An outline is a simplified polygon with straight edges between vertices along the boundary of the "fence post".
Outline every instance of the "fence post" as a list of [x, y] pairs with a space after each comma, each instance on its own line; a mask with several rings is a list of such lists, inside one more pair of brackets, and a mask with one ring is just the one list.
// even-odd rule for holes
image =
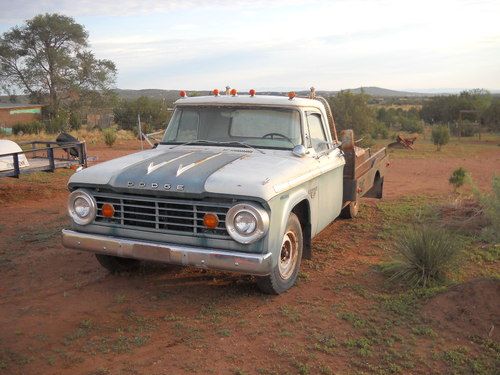
[[13, 154], [14, 173], [16, 174], [13, 177], [19, 178], [20, 173], [19, 160], [19, 155], [20, 154], [17, 153]]
[[50, 171], [52, 171], [52, 173], [55, 169], [54, 152], [54, 151], [50, 144], [47, 144], [47, 156], [49, 160]]

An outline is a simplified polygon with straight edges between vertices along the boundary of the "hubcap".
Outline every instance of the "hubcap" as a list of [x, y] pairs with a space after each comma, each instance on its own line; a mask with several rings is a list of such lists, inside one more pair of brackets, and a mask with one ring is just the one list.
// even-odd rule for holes
[[295, 235], [292, 231], [288, 231], [290, 232], [285, 233], [282, 244], [280, 255], [280, 259], [278, 265], [280, 275], [282, 279], [286, 280], [290, 278], [294, 271], [298, 258], [298, 243]]

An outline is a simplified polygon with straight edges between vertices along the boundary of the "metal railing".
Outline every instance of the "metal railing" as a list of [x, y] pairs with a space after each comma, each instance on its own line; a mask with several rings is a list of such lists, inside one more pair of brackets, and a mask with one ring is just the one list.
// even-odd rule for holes
[[[1, 154], [0, 155], [3, 158], [11, 156], [13, 158], [12, 163], [12, 170], [0, 171], [0, 177], [13, 177], [18, 178], [20, 174], [26, 174], [41, 171], [53, 172], [55, 169], [75, 165], [87, 166], [87, 158], [85, 141], [70, 142], [38, 141], [18, 142], [23, 151]], [[42, 159], [48, 163], [41, 165], [28, 166], [21, 168], [19, 160], [20, 155], [24, 155], [28, 158], [28, 162], [31, 160], [38, 160]], [[63, 151], [63, 156], [56, 156], [57, 149]], [[76, 155], [72, 157], [71, 152]]]

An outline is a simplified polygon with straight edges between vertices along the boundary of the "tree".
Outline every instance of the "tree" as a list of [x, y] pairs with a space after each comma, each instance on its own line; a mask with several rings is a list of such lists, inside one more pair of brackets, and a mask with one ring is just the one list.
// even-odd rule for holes
[[332, 108], [333, 116], [335, 120], [338, 130], [348, 129], [352, 129], [360, 136], [365, 135], [371, 132], [376, 122], [376, 117], [374, 112], [368, 105], [368, 100], [369, 96], [363, 93], [358, 94], [354, 94], [349, 91], [341, 91], [334, 97], [330, 98], [330, 104]]
[[449, 129], [445, 126], [435, 126], [432, 130], [431, 137], [433, 141], [434, 145], [436, 145], [438, 151], [441, 150], [441, 147], [449, 142], [450, 136]]
[[488, 109], [485, 111], [484, 116], [484, 121], [486, 125], [490, 127], [492, 130], [497, 132], [500, 131], [500, 98], [494, 98], [491, 103]]
[[138, 114], [140, 114], [143, 130], [146, 133], [154, 129], [165, 128], [165, 124], [169, 119], [171, 115], [167, 108], [167, 103], [160, 99], [155, 99], [143, 96], [142, 96], [135, 100], [123, 100], [113, 109], [115, 122], [123, 129], [135, 131], [137, 128]]
[[61, 106], [70, 106], [83, 101], [87, 101], [98, 93], [101, 95], [107, 93], [114, 82], [116, 74], [115, 64], [109, 60], [98, 60], [88, 48], [88, 34], [84, 27], [76, 22], [73, 18], [57, 14], [44, 14], [36, 16], [21, 26], [16, 26], [4, 33], [0, 39], [0, 86], [23, 90], [34, 101], [45, 103], [49, 103], [49, 110], [53, 115], [57, 115]]
[[492, 100], [491, 94], [488, 91], [480, 89], [472, 89], [474, 90], [464, 91], [457, 95], [435, 96], [424, 103], [421, 112], [422, 119], [429, 123], [445, 123], [454, 122], [459, 120], [461, 110], [472, 110], [478, 113], [473, 113], [463, 114], [462, 119], [467, 120], [476, 121], [488, 108]]

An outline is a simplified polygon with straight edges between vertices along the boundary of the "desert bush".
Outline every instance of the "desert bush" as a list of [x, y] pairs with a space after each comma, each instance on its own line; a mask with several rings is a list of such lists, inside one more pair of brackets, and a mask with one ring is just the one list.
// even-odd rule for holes
[[406, 132], [411, 133], [420, 133], [420, 134], [424, 132], [424, 127], [423, 125], [418, 118], [411, 117], [401, 118], [401, 129]]
[[390, 275], [390, 280], [402, 282], [412, 287], [427, 287], [444, 280], [448, 271], [453, 267], [461, 250], [461, 246], [449, 232], [442, 228], [426, 226], [405, 229], [396, 243], [395, 249], [397, 253], [396, 259], [383, 270]]
[[437, 126], [432, 129], [431, 137], [433, 142], [437, 147], [438, 152], [444, 144], [445, 145], [449, 142], [450, 136], [449, 129], [445, 126]]
[[437, 208], [437, 212], [440, 226], [457, 232], [475, 237], [479, 236], [485, 228], [490, 225], [490, 220], [486, 217], [483, 206], [477, 199], [472, 196], [458, 196], [450, 202], [445, 203]]
[[478, 126], [472, 122], [467, 120], [460, 123], [457, 122], [450, 124], [450, 130], [451, 134], [455, 136], [470, 137], [477, 133]]
[[27, 123], [18, 123], [12, 126], [12, 132], [14, 135], [27, 134], [38, 134], [42, 132], [45, 126], [41, 123], [36, 121], [35, 122]]
[[49, 134], [57, 134], [61, 132], [65, 129], [66, 125], [66, 118], [61, 116], [62, 117], [56, 117], [50, 120], [45, 123], [45, 131]]
[[371, 137], [375, 139], [388, 139], [389, 135], [389, 131], [387, 127], [384, 123], [378, 122], [376, 122], [371, 133]]
[[448, 181], [449, 181], [449, 183], [453, 185], [455, 189], [456, 190], [466, 183], [469, 175], [467, 171], [464, 168], [460, 167], [458, 169], [454, 170]]
[[75, 112], [71, 112], [69, 118], [69, 124], [71, 129], [74, 130], [79, 130], [81, 126], [81, 124], [80, 120], [78, 116]]
[[108, 128], [103, 131], [104, 141], [107, 146], [112, 147], [113, 145], [116, 141], [117, 137], [116, 130], [113, 128]]
[[373, 146], [374, 146], [375, 142], [372, 137], [368, 134], [365, 134], [361, 140], [359, 140], [361, 141], [355, 144], [358, 146], [364, 148], [369, 148]]
[[493, 186], [492, 192], [489, 194], [482, 194], [476, 191], [476, 195], [478, 196], [478, 199], [483, 207], [485, 216], [489, 221], [489, 225], [483, 229], [483, 239], [487, 241], [496, 243], [500, 242], [500, 176], [494, 176], [492, 184]]

